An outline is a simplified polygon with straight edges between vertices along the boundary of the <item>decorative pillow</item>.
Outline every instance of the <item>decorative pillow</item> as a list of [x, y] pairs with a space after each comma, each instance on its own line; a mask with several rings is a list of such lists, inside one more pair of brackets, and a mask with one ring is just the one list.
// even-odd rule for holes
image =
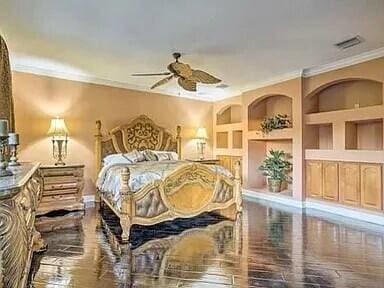
[[178, 160], [178, 156], [177, 153], [173, 152], [165, 151], [153, 151], [157, 157], [158, 161], [175, 160], [173, 161]]
[[142, 152], [142, 154], [143, 154], [146, 161], [158, 161], [158, 157], [157, 156], [154, 152], [154, 151], [147, 149]]
[[144, 157], [140, 152], [136, 150], [132, 150], [131, 152], [122, 154], [122, 153], [107, 155], [103, 160], [104, 165], [119, 164], [133, 164], [139, 162], [145, 161]]
[[132, 160], [125, 156], [125, 154], [120, 153], [118, 154], [113, 154], [106, 156], [103, 160], [104, 165], [108, 165], [120, 163], [123, 164], [130, 164], [134, 163]]
[[132, 163], [142, 162], [146, 160], [142, 152], [140, 152], [135, 149], [130, 152], [123, 155], [126, 157], [132, 161], [134, 162]]

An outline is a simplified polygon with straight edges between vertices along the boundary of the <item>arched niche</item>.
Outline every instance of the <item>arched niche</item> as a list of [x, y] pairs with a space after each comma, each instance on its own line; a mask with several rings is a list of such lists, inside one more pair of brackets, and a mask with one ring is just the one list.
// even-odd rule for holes
[[351, 109], [370, 106], [379, 105], [383, 105], [383, 83], [377, 81], [366, 79], [344, 79], [328, 83], [318, 88], [306, 96], [306, 113], [312, 113], [332, 111]]
[[265, 118], [274, 116], [278, 114], [287, 114], [292, 119], [292, 100], [289, 96], [283, 95], [274, 95], [266, 95], [255, 100], [248, 106], [248, 130], [252, 131], [253, 130], [260, 130], [260, 124]]
[[223, 107], [216, 115], [216, 124], [219, 125], [229, 124], [236, 123], [240, 123], [242, 120], [242, 108], [240, 104], [233, 104], [235, 105], [231, 105]]

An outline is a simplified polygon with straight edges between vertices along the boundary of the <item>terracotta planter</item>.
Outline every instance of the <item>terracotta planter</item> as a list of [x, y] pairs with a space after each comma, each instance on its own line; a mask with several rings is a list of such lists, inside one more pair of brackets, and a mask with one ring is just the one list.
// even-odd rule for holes
[[268, 189], [270, 192], [274, 192], [276, 193], [281, 192], [282, 181], [280, 180], [271, 179], [267, 179], [268, 185]]

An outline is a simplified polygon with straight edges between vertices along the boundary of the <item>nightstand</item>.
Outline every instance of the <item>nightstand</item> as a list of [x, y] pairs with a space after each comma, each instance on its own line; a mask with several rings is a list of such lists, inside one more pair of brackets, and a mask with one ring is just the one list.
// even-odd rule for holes
[[187, 159], [187, 161], [192, 162], [203, 164], [212, 165], [218, 165], [220, 164], [220, 160], [218, 159]]
[[69, 211], [84, 210], [84, 205], [82, 197], [82, 192], [84, 184], [84, 165], [68, 165], [62, 166], [44, 165], [39, 167], [39, 173], [42, 190], [42, 199], [37, 211], [37, 215], [43, 215], [53, 211], [64, 210]]

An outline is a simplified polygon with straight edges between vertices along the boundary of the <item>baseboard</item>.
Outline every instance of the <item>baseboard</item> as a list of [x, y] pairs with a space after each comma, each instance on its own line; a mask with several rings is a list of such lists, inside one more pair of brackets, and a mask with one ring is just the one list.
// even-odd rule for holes
[[288, 196], [276, 194], [274, 193], [268, 193], [252, 191], [252, 190], [243, 189], [243, 195], [247, 196], [247, 197], [260, 199], [270, 201], [284, 205], [291, 206], [298, 208], [303, 208], [304, 206], [302, 201], [295, 200]]
[[327, 203], [319, 200], [307, 199], [305, 202], [306, 209], [313, 209], [322, 211], [334, 214], [345, 217], [352, 218], [358, 220], [380, 225], [384, 225], [384, 213], [373, 211], [369, 211], [362, 209], [351, 207], [336, 203]]
[[247, 198], [259, 199], [297, 208], [310, 209], [326, 212], [331, 214], [345, 217], [353, 219], [378, 225], [384, 225], [384, 213], [373, 211], [369, 211], [362, 209], [351, 207], [336, 203], [327, 202], [316, 200], [311, 199], [307, 199], [303, 202], [298, 200], [290, 199], [286, 196], [277, 194], [257, 192], [251, 190], [243, 189], [243, 195]]
[[88, 203], [95, 202], [95, 195], [84, 195], [83, 197], [83, 201], [84, 203]]

